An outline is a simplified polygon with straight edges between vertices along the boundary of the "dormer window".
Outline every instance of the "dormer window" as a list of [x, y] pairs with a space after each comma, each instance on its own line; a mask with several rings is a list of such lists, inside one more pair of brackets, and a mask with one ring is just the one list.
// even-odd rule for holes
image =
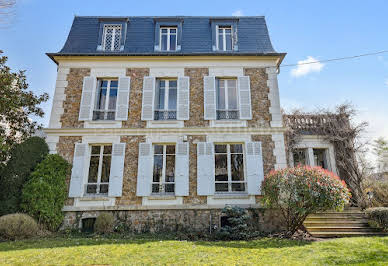
[[216, 39], [217, 46], [217, 50], [222, 51], [232, 51], [233, 47], [233, 42], [232, 27], [230, 26], [217, 26], [217, 41]]
[[177, 27], [161, 27], [160, 30], [160, 39], [161, 51], [176, 51], [177, 47]]
[[103, 50], [106, 51], [120, 51], [121, 44], [122, 26], [123, 25], [110, 24], [108, 25], [104, 25], [103, 42]]

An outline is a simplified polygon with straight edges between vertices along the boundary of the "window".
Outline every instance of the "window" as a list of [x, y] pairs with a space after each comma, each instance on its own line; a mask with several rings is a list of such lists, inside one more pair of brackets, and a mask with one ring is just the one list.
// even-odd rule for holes
[[215, 192], [246, 192], [246, 186], [244, 170], [243, 144], [215, 144]]
[[239, 119], [238, 101], [237, 96], [237, 79], [217, 79], [217, 119]]
[[175, 194], [175, 145], [171, 144], [165, 145], [157, 144], [159, 145], [154, 145], [154, 161], [153, 172], [152, 189], [152, 193], [163, 194]]
[[325, 169], [328, 169], [328, 165], [326, 155], [326, 149], [313, 149], [314, 159], [314, 164], [315, 166], [319, 166]]
[[177, 80], [161, 79], [157, 79], [157, 86], [155, 96], [155, 107], [154, 120], [176, 120], [177, 108]]
[[175, 27], [161, 27], [160, 30], [160, 46], [161, 51], [176, 51], [177, 45], [177, 28]]
[[217, 29], [217, 39], [216, 37], [217, 45], [217, 50], [222, 51], [232, 51], [232, 27], [230, 26], [218, 26]]
[[294, 164], [295, 166], [302, 165], [308, 165], [307, 158], [307, 149], [294, 149], [293, 154], [293, 158]]
[[116, 103], [117, 99], [118, 81], [116, 80], [104, 80], [98, 80], [98, 87], [97, 96], [96, 107], [93, 113], [93, 120], [115, 120]]
[[121, 45], [121, 25], [106, 25], [104, 26], [103, 43], [103, 50], [106, 51], [120, 51]]
[[90, 163], [89, 167], [88, 180], [86, 187], [86, 194], [107, 194], [109, 187], [109, 180], [111, 164], [112, 145], [92, 145], [91, 148]]

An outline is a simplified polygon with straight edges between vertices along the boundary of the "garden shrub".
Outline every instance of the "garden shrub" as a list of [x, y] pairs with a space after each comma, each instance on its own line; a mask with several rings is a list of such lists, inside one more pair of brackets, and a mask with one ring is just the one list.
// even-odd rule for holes
[[45, 158], [49, 151], [48, 147], [44, 139], [37, 137], [31, 137], [23, 142], [14, 146], [10, 153], [10, 157], [6, 165], [1, 168], [0, 177], [0, 185], [1, 189], [0, 198], [0, 216], [2, 215], [19, 212], [21, 211], [20, 205], [21, 203], [21, 199], [22, 189], [24, 185], [29, 179], [32, 172], [38, 164]]
[[280, 209], [286, 224], [288, 233], [292, 234], [302, 226], [303, 222], [308, 215], [316, 212], [330, 210], [342, 210], [345, 204], [349, 202], [350, 194], [346, 186], [345, 182], [340, 180], [340, 178], [333, 173], [319, 167], [299, 166], [294, 168], [287, 168], [280, 170], [270, 172], [265, 178], [262, 185], [263, 197], [263, 202], [265, 206], [276, 209]]
[[69, 173], [70, 169], [70, 164], [60, 156], [55, 154], [49, 155], [39, 164], [31, 175], [31, 179], [27, 183], [24, 188], [22, 194], [22, 205], [23, 210], [35, 218], [40, 223], [46, 226], [47, 230], [56, 231], [63, 221], [63, 216], [62, 209], [67, 196], [67, 190], [66, 177]]
[[94, 225], [94, 230], [96, 233], [103, 234], [107, 234], [113, 232], [114, 226], [114, 218], [112, 214], [108, 213], [101, 213], [97, 218]]
[[221, 226], [216, 233], [216, 238], [222, 240], [241, 240], [249, 238], [248, 225], [249, 216], [246, 209], [236, 206], [226, 206], [222, 211], [221, 222]]
[[370, 220], [369, 223], [371, 227], [385, 231], [388, 231], [388, 208], [386, 207], [378, 207], [374, 208], [370, 208], [366, 210], [366, 213], [369, 220]]
[[11, 214], [5, 215], [0, 217], [0, 238], [11, 240], [27, 238], [37, 235], [39, 230], [39, 226], [33, 218], [26, 214], [18, 213]]

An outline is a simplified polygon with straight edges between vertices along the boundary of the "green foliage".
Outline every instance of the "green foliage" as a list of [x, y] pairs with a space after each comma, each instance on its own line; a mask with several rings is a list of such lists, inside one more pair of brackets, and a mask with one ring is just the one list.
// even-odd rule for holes
[[328, 171], [318, 167], [299, 166], [294, 168], [288, 168], [276, 171], [271, 171], [265, 178], [262, 185], [263, 195], [264, 193], [263, 201], [264, 205], [270, 208], [280, 209], [285, 220], [288, 232], [292, 234], [301, 226], [307, 215], [320, 211], [324, 211], [332, 209], [338, 210], [342, 210], [350, 198], [350, 194], [344, 182], [332, 173]]
[[112, 214], [108, 213], [101, 213], [96, 219], [96, 221], [94, 225], [94, 231], [97, 233], [101, 234], [105, 234], [112, 233], [114, 228], [114, 218]]
[[249, 237], [248, 224], [249, 216], [246, 209], [236, 206], [226, 206], [222, 211], [222, 215], [225, 217], [226, 221], [225, 225], [220, 228], [216, 233], [216, 238], [222, 240], [239, 240], [248, 239]]
[[385, 231], [388, 231], [388, 208], [384, 207], [378, 207], [376, 208], [370, 208], [366, 210], [366, 213], [371, 222], [370, 225], [375, 228]]
[[25, 186], [22, 193], [22, 209], [29, 214], [38, 220], [38, 222], [43, 224], [50, 230], [57, 230], [63, 220], [63, 215], [62, 210], [67, 194], [66, 176], [67, 176], [70, 170], [70, 164], [60, 156], [55, 154], [47, 156], [36, 168], [34, 172], [32, 173], [31, 178]]
[[26, 80], [25, 71], [12, 72], [10, 68], [6, 64], [8, 58], [5, 56], [1, 56], [3, 52], [0, 49], [0, 120], [2, 124], [0, 127], [0, 164], [5, 162], [8, 158], [8, 154], [11, 147], [22, 140], [26, 139], [40, 127], [38, 123], [29, 118], [32, 116], [39, 117], [43, 117], [44, 113], [42, 109], [39, 105], [48, 100], [48, 94], [45, 93], [39, 96], [35, 95], [32, 91], [28, 91], [28, 84]]
[[19, 239], [28, 238], [37, 235], [39, 229], [38, 225], [34, 219], [26, 214], [17, 213], [5, 215], [0, 217], [0, 238], [12, 240]]
[[0, 215], [3, 215], [22, 211], [20, 207], [22, 190], [23, 186], [29, 179], [32, 172], [35, 168], [45, 157], [49, 151], [48, 147], [44, 139], [37, 137], [31, 137], [23, 142], [14, 146], [11, 150], [9, 159], [6, 165], [0, 168], [0, 185], [1, 189], [0, 198]]

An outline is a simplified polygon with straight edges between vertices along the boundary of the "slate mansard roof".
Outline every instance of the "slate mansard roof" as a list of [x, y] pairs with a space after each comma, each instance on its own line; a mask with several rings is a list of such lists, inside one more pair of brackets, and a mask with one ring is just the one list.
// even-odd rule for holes
[[[67, 40], [63, 48], [57, 53], [50, 53], [46, 54], [53, 59], [54, 56], [101, 56], [105, 55], [126, 56], [137, 56], [184, 55], [188, 56], [199, 55], [255, 55], [284, 56], [284, 53], [277, 53], [272, 46], [264, 16], [260, 16], [250, 17], [193, 17], [189, 16], [167, 17], [96, 17], [76, 16], [73, 21]], [[182, 28], [181, 45], [181, 50], [171, 52], [155, 51], [156, 36], [155, 31], [157, 23], [161, 21], [166, 23], [173, 21], [180, 23]], [[230, 52], [221, 52], [213, 51], [212, 47], [213, 43], [213, 34], [212, 24], [214, 21], [222, 23], [226, 23], [231, 22], [237, 24], [237, 38], [238, 50]], [[101, 38], [101, 26], [105, 23], [111, 23], [116, 21], [121, 22], [126, 30], [123, 34], [125, 39], [124, 44], [124, 48], [120, 51], [111, 52], [99, 51], [97, 47]]]

